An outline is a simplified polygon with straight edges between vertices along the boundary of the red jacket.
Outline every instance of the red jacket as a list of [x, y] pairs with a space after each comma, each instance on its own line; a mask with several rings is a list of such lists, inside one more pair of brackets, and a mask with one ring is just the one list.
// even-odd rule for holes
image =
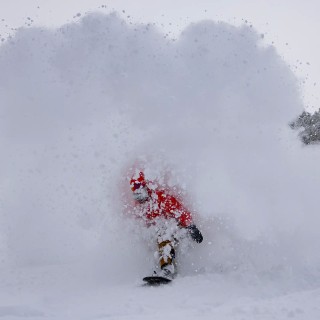
[[181, 227], [186, 227], [192, 224], [192, 220], [191, 213], [185, 209], [183, 205], [173, 196], [167, 193], [163, 190], [152, 190], [148, 189], [150, 197], [150, 199], [143, 203], [136, 202], [136, 208], [139, 212], [139, 216], [147, 220], [147, 222], [155, 219], [160, 217], [164, 217], [166, 219], [175, 219]]

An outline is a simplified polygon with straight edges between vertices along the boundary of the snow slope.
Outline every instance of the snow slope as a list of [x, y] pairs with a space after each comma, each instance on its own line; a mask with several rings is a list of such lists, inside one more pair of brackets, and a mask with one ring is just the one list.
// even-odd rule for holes
[[[62, 272], [48, 267], [43, 269], [29, 270], [16, 282], [1, 287], [7, 290], [5, 294], [2, 290], [1, 296], [0, 317], [7, 319], [19, 319], [23, 318], [32, 319], [161, 319], [165, 317], [169, 319], [192, 319], [196, 317], [202, 319], [298, 319], [318, 319], [320, 310], [320, 288], [288, 292], [276, 290], [274, 282], [264, 283], [260, 279], [253, 277], [248, 279], [239, 274], [226, 275], [222, 274], [204, 274], [177, 278], [174, 283], [160, 287], [144, 287], [138, 279], [119, 284], [99, 284], [83, 285], [83, 278], [75, 283]], [[41, 278], [44, 287], [39, 288], [33, 280]], [[59, 272], [59, 278], [53, 276], [55, 272]], [[25, 275], [23, 289], [21, 281]], [[77, 265], [68, 267], [78, 269]]]
[[[320, 258], [318, 252], [319, 235], [318, 190], [320, 174], [316, 169], [320, 152], [317, 146], [303, 147], [287, 124], [303, 110], [297, 79], [273, 47], [266, 47], [261, 37], [252, 27], [245, 25], [239, 28], [223, 23], [205, 21], [190, 26], [175, 40], [160, 33], [153, 25], [132, 25], [114, 15], [89, 14], [76, 23], [52, 30], [39, 28], [20, 29], [15, 37], [0, 46], [0, 141], [2, 153], [0, 160], [0, 317], [6, 319], [27, 318], [62, 319], [119, 319], [189, 318], [197, 316], [204, 319], [319, 319]], [[196, 220], [206, 239], [201, 245], [191, 247], [179, 257], [179, 278], [167, 287], [153, 288], [142, 287], [140, 279], [151, 271], [154, 265], [152, 244], [148, 244], [142, 227], [123, 214], [123, 197], [130, 197], [127, 181], [131, 166], [141, 162], [149, 179], [162, 179], [165, 172], [170, 171], [170, 183], [179, 185], [185, 193], [186, 201], [196, 212]]]

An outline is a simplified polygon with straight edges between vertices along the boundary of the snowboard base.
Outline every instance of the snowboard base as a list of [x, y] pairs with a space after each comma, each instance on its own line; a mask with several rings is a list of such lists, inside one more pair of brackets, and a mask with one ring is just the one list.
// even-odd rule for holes
[[143, 278], [143, 281], [150, 285], [158, 285], [170, 283], [173, 280], [159, 276], [150, 276]]

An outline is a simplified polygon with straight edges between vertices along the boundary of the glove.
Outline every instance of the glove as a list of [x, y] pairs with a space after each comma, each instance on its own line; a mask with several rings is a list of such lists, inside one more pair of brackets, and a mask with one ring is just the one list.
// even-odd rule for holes
[[201, 243], [203, 241], [203, 237], [201, 233], [197, 227], [195, 226], [197, 225], [191, 225], [187, 227], [187, 228], [192, 239], [193, 240], [197, 242], [197, 243]]

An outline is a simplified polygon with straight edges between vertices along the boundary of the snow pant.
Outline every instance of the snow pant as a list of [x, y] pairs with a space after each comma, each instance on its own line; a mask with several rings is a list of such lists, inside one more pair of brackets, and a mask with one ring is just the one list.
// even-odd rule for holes
[[158, 246], [159, 262], [161, 269], [167, 265], [174, 264], [175, 256], [176, 256], [175, 252], [175, 248], [176, 248], [180, 240], [184, 237], [186, 233], [184, 228], [179, 228], [177, 221], [173, 219], [167, 220], [159, 220], [156, 225], [157, 241]]
[[158, 243], [159, 257], [160, 269], [161, 267], [161, 269], [169, 264], [173, 264], [175, 256], [175, 252], [174, 245], [173, 241], [167, 240]]

